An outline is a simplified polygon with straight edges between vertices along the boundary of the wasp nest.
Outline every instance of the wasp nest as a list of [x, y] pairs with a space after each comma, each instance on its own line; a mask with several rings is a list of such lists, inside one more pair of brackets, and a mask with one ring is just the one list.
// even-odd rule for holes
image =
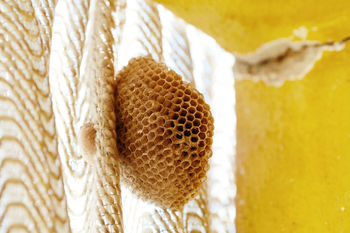
[[209, 168], [208, 160], [212, 153], [211, 149], [213, 132], [213, 119], [209, 106], [205, 103], [202, 95], [189, 84], [185, 84], [179, 75], [167, 68], [164, 64], [158, 63], [149, 56], [132, 59], [129, 63], [117, 76], [116, 95], [116, 118], [117, 144], [120, 155], [121, 172], [123, 181], [141, 198], [166, 208], [179, 209], [188, 201], [196, 195], [206, 177], [206, 172]]

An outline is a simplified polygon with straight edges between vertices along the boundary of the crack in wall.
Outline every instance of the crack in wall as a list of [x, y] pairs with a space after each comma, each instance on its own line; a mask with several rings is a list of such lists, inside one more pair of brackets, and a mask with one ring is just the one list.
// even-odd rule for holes
[[243, 55], [236, 55], [236, 62], [233, 71], [237, 80], [243, 80], [264, 81], [267, 85], [280, 86], [287, 80], [298, 80], [303, 78], [313, 67], [316, 62], [321, 58], [324, 51], [339, 51], [345, 48], [345, 44], [350, 41], [350, 36], [340, 41], [336, 42], [331, 41], [323, 43], [310, 41], [306, 42], [295, 42], [285, 39], [278, 40], [262, 45], [256, 52]]

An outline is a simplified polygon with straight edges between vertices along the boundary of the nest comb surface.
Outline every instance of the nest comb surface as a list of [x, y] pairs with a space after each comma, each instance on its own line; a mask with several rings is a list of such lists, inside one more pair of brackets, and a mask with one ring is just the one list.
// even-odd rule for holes
[[208, 160], [212, 154], [211, 148], [214, 126], [210, 109], [199, 92], [189, 84], [185, 84], [179, 75], [162, 64], [155, 61], [149, 56], [132, 59], [126, 67], [118, 74], [117, 79], [115, 96], [116, 102], [116, 118], [117, 144], [120, 156], [121, 174], [123, 182], [127, 184], [137, 196], [144, 200], [152, 202], [164, 208], [180, 209], [184, 204], [196, 195], [206, 177], [206, 173], [209, 168]]

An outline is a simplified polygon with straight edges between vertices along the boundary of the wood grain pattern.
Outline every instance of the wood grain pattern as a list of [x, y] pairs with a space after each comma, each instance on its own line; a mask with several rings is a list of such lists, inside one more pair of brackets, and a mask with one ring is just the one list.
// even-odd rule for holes
[[[66, 194], [68, 199], [69, 213], [73, 232], [123, 232], [121, 217], [119, 178], [119, 170], [116, 158], [116, 151], [114, 125], [113, 90], [115, 42], [112, 33], [115, 28], [113, 13], [123, 7], [120, 2], [99, 1], [88, 1], [61, 0], [56, 10], [57, 16], [54, 28], [54, 51], [51, 61], [53, 69], [51, 87], [55, 104], [56, 123], [60, 140], [60, 154], [64, 165]], [[89, 120], [95, 123], [97, 128], [98, 164], [88, 164], [77, 147], [77, 137], [80, 127]]]
[[158, 7], [160, 8], [160, 12], [162, 27], [162, 34], [163, 32], [162, 41], [164, 50], [163, 54], [165, 62], [176, 72], [183, 77], [184, 81], [191, 82], [195, 87], [195, 82], [193, 72], [193, 64], [189, 40], [186, 30], [187, 26], [184, 21], [176, 17], [162, 7]]
[[[150, 1], [136, 0], [59, 0], [56, 8], [56, 0], [23, 0], [20, 4], [14, 0], [2, 0], [0, 4], [0, 232], [171, 232], [233, 232], [234, 204], [233, 158], [231, 152], [225, 152], [219, 141], [225, 142], [227, 147], [234, 139], [214, 138], [214, 152], [207, 182], [200, 191], [198, 196], [186, 205], [182, 211], [176, 212], [159, 208], [141, 201], [124, 189], [122, 201], [117, 156], [113, 91], [115, 73], [133, 57], [150, 54], [157, 60], [162, 61], [199, 89], [213, 108], [216, 123], [226, 121], [217, 110], [222, 101], [218, 96], [228, 85], [221, 78], [232, 78], [232, 74], [220, 72], [231, 68], [227, 62], [219, 62], [220, 54], [210, 41], [188, 34], [188, 25]], [[77, 137], [80, 127], [88, 121], [94, 122], [97, 130], [97, 164], [88, 164], [77, 147]], [[216, 135], [226, 136], [228, 130], [235, 130], [230, 126], [216, 124]], [[231, 108], [231, 101], [220, 108]], [[217, 176], [222, 171], [226, 181]], [[195, 47], [202, 53], [194, 53]]]
[[87, 83], [86, 77], [81, 74], [81, 70], [84, 66], [83, 59], [85, 48], [84, 44], [86, 39], [87, 24], [89, 20], [89, 11], [90, 1], [64, 0], [60, 0], [57, 5], [53, 29], [52, 49], [50, 67], [50, 83], [54, 109], [58, 140], [59, 145], [58, 149], [62, 164], [63, 175], [69, 215], [72, 232], [87, 232], [91, 227], [87, 220], [90, 219], [89, 215], [94, 209], [91, 192], [94, 180], [93, 171], [84, 160], [78, 150], [77, 145], [77, 135], [82, 124], [88, 120], [89, 105]]
[[119, 165], [117, 159], [114, 105], [114, 83], [113, 46], [114, 40], [111, 29], [115, 24], [111, 13], [116, 9], [112, 1], [96, 0], [91, 2], [90, 11], [90, 21], [88, 25], [87, 48], [85, 73], [84, 74], [89, 81], [92, 108], [91, 109], [91, 120], [94, 124], [96, 129], [97, 162], [93, 168], [95, 174], [94, 191], [96, 195], [94, 203], [96, 205], [95, 214], [96, 218], [90, 220], [94, 225], [94, 232], [123, 232], [121, 201], [121, 193], [119, 183]]
[[132, 58], [136, 56], [146, 55], [151, 54], [154, 59], [158, 61], [162, 61], [163, 57], [162, 32], [162, 27], [160, 21], [158, 9], [154, 3], [150, 1], [138, 0], [128, 0], [127, 3], [125, 29], [121, 41], [121, 46], [119, 55], [120, 57], [118, 64], [119, 69], [123, 66], [127, 65], [127, 62]]
[[50, 98], [48, 77], [51, 36], [51, 29], [56, 1], [35, 0], [31, 1], [19, 1], [6, 0], [0, 2], [0, 151], [0, 232], [70, 232], [66, 208], [59, 157], [57, 151], [57, 144], [52, 106]]

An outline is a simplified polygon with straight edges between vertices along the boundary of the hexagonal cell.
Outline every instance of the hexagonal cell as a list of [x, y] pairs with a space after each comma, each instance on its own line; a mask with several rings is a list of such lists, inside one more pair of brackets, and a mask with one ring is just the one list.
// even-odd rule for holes
[[192, 114], [188, 114], [187, 117], [188, 122], [189, 121], [193, 121], [194, 120], [194, 116]]
[[167, 134], [165, 135], [171, 136], [173, 134], [173, 130], [171, 129], [167, 129], [165, 133]]
[[168, 140], [164, 140], [162, 143], [162, 144], [164, 147], [168, 147], [172, 142], [172, 140], [170, 139], [166, 139]]
[[202, 113], [198, 112], [197, 112], [194, 114], [195, 118], [201, 119], [202, 117]]
[[199, 105], [196, 107], [197, 111], [202, 112], [203, 112], [203, 107], [200, 105]]
[[191, 96], [186, 95], [183, 97], [183, 101], [188, 102], [189, 102], [191, 98], [189, 97]]
[[157, 81], [157, 84], [161, 86], [163, 86], [165, 84], [165, 80], [163, 79], [161, 79]]
[[201, 125], [200, 127], [200, 131], [204, 133], [207, 131], [207, 127], [205, 125]]
[[175, 113], [173, 113], [171, 117], [171, 119], [176, 120], [179, 118], [179, 114]]
[[194, 127], [195, 126], [199, 126], [200, 125], [200, 121], [197, 119], [196, 118], [193, 122]]
[[[156, 121], [159, 127], [160, 126], [164, 126], [166, 121], [165, 121], [164, 117], [160, 117], [158, 116], [156, 120]], [[162, 129], [163, 129], [162, 131], [164, 132], [164, 129], [165, 128], [158, 127]]]
[[[198, 177], [199, 175], [199, 174], [202, 170], [202, 168], [200, 167], [195, 168], [194, 170], [197, 175]], [[199, 166], [199, 165], [198, 164], [198, 166]]]
[[191, 129], [193, 127], [191, 122], [186, 122], [185, 127], [187, 129]]
[[169, 93], [165, 95], [165, 98], [168, 100], [172, 100], [174, 97], [175, 96], [171, 93]]
[[196, 111], [197, 110], [193, 107], [191, 107], [187, 109], [188, 112], [192, 114], [194, 114]]
[[173, 79], [174, 80], [172, 76], [168, 76], [164, 73], [161, 73], [165, 76], [162, 78], [166, 78], [166, 81], [171, 83], [172, 81], [173, 83]]
[[187, 109], [189, 106], [189, 104], [185, 102], [186, 103], [184, 103], [180, 106], [184, 109]]
[[198, 141], [198, 137], [194, 136], [192, 136], [191, 139], [192, 142], [197, 142]]
[[175, 92], [176, 94], [177, 89], [178, 88], [172, 87], [169, 91], [174, 94]]
[[141, 123], [145, 126], [147, 126], [149, 122], [147, 118], [143, 118]]
[[184, 109], [180, 111], [180, 115], [184, 117], [185, 116], [187, 115], [187, 111]]
[[183, 157], [187, 157], [188, 156], [188, 152], [186, 151], [182, 151], [182, 155]]
[[175, 112], [179, 112], [181, 109], [179, 105], [175, 105], [173, 108], [174, 113]]
[[163, 135], [164, 131], [164, 127], [160, 127], [156, 129], [156, 131], [157, 135]]
[[175, 98], [175, 100], [173, 102], [178, 105], [182, 103], [182, 102], [181, 98]]
[[180, 82], [179, 84], [179, 81], [174, 81], [173, 80], [172, 85], [175, 87], [179, 86]]
[[172, 102], [171, 102], [168, 100], [167, 99], [164, 103], [164, 107], [169, 108], [172, 106]]
[[190, 136], [191, 134], [191, 132], [189, 130], [185, 130], [184, 133], [185, 136]]
[[193, 99], [197, 99], [199, 97], [197, 93], [193, 92], [192, 91], [191, 98]]
[[181, 98], [184, 94], [181, 90], [176, 90], [178, 91], [174, 94], [178, 97]]
[[156, 137], [154, 141], [157, 143], [162, 143], [163, 141], [163, 136], [159, 135], [157, 136]]
[[[156, 86], [154, 89], [154, 91], [157, 93], [159, 93], [164, 89], [160, 86]], [[159, 81], [158, 80], [158, 82], [159, 82]]]
[[167, 90], [172, 86], [168, 83], [165, 83], [163, 86], [164, 89]]
[[183, 132], [184, 130], [183, 126], [182, 125], [178, 125], [180, 126], [177, 126], [177, 131], [179, 132]]
[[199, 166], [201, 163], [202, 162], [198, 159], [194, 161], [193, 161], [191, 165], [195, 168], [199, 167]]
[[152, 130], [156, 129], [157, 128], [157, 124], [155, 123], [153, 123], [149, 125]]
[[205, 155], [205, 151], [200, 151], [198, 155], [201, 157], [203, 157]]
[[192, 134], [198, 134], [199, 131], [198, 128], [192, 128], [192, 132], [191, 130]]

